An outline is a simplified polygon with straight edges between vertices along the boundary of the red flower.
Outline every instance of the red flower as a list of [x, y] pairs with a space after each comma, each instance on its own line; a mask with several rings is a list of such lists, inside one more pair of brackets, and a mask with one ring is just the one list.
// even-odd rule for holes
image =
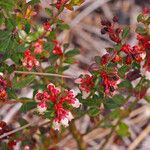
[[126, 58], [126, 64], [128, 65], [132, 63], [132, 57], [129, 55], [127, 55]]
[[6, 89], [8, 84], [7, 82], [8, 81], [4, 79], [3, 76], [0, 75], [0, 89]]
[[[114, 24], [107, 20], [102, 20], [101, 23], [104, 27], [103, 28], [102, 30], [101, 28], [101, 33], [103, 34], [108, 33], [109, 36], [111, 40], [117, 43], [120, 43], [121, 41], [120, 35], [119, 34], [121, 33], [121, 29], [119, 28], [115, 28]], [[116, 18], [115, 16], [113, 19], [113, 22], [117, 22], [118, 20], [117, 16]]]
[[[10, 131], [11, 130], [7, 124], [6, 122], [2, 121], [0, 121], [0, 135], [1, 135]], [[9, 137], [10, 135], [3, 138], [4, 139], [5, 139]]]
[[54, 40], [56, 41], [53, 41], [54, 45], [55, 45], [53, 51], [51, 52], [55, 55], [63, 55], [63, 54], [60, 44], [59, 45], [58, 41]]
[[30, 150], [30, 147], [27, 145], [25, 145], [24, 148], [24, 150]]
[[116, 63], [121, 61], [122, 59], [119, 55], [115, 55], [115, 56], [112, 60], [112, 62]]
[[109, 32], [109, 36], [111, 40], [117, 43], [120, 43], [121, 41], [120, 37], [119, 36], [116, 32], [112, 31], [114, 32]]
[[47, 87], [47, 91], [42, 92], [38, 92], [35, 97], [38, 102], [38, 107], [37, 105], [38, 110], [41, 114], [45, 112], [48, 108], [47, 107], [48, 100], [49, 101], [53, 102], [56, 115], [56, 116], [53, 123], [54, 125], [54, 129], [60, 130], [59, 129], [61, 125], [68, 126], [68, 122], [72, 120], [70, 119], [73, 119], [73, 117], [70, 111], [63, 108], [63, 103], [69, 103], [67, 104], [74, 106], [72, 107], [78, 108], [80, 106], [80, 102], [75, 97], [75, 95], [73, 91], [71, 90], [66, 90], [62, 92], [52, 84], [49, 84]]
[[141, 46], [141, 50], [142, 48], [144, 52], [146, 49], [150, 49], [150, 38], [143, 36], [139, 34], [137, 36], [138, 41], [139, 39], [139, 45]]
[[128, 44], [124, 44], [121, 49], [121, 50], [127, 54], [128, 54], [132, 53], [132, 49], [130, 45]]
[[51, 26], [49, 22], [45, 22], [43, 25], [45, 31], [52, 31], [52, 30]]
[[134, 61], [135, 61], [139, 63], [143, 60], [145, 55], [145, 51], [143, 51], [143, 49], [138, 45], [133, 46], [133, 48], [130, 48], [132, 47], [128, 44], [126, 44], [122, 46], [121, 50], [127, 54], [126, 59], [126, 64], [131, 64], [133, 60]]
[[115, 91], [117, 87], [118, 86], [116, 85], [120, 83], [120, 79], [117, 74], [118, 73], [108, 74], [105, 72], [101, 72], [100, 75], [102, 79], [102, 84], [104, 87], [104, 91], [106, 94], [110, 94], [110, 93], [114, 94]]
[[57, 0], [57, 3], [55, 4], [57, 9], [59, 9], [68, 1], [66, 0]]
[[54, 121], [54, 123], [56, 126], [54, 127], [58, 129], [58, 124], [61, 124], [65, 126], [66, 128], [69, 124], [68, 125], [69, 121], [70, 121], [74, 118], [73, 117], [70, 111], [69, 110], [65, 110], [62, 105], [61, 103], [57, 103], [56, 105], [55, 103], [56, 117]]
[[8, 142], [8, 146], [10, 149], [14, 149], [15, 145], [16, 147], [17, 142], [14, 140], [12, 140]]
[[24, 53], [23, 67], [24, 65], [29, 71], [32, 70], [33, 67], [38, 67], [39, 66], [39, 62], [37, 60], [33, 55], [32, 57], [30, 50], [26, 50]]
[[7, 100], [7, 96], [8, 97], [6, 92], [5, 89], [0, 89], [0, 101], [4, 101], [3, 102]]
[[94, 84], [93, 80], [94, 76], [91, 76], [87, 74], [85, 74], [83, 78], [79, 78], [75, 80], [75, 83], [79, 84], [79, 87], [82, 91], [86, 91], [88, 94], [94, 86]]
[[5, 129], [7, 126], [6, 122], [2, 121], [0, 121], [0, 134], [1, 136], [4, 132], [5, 134]]
[[107, 54], [103, 55], [101, 59], [101, 65], [106, 65], [108, 62], [110, 58], [110, 56], [107, 52]]
[[143, 13], [145, 16], [148, 15], [149, 11], [150, 10], [146, 7], [144, 7], [143, 12]]
[[39, 39], [36, 43], [34, 43], [33, 47], [34, 45], [34, 53], [37, 54], [41, 54], [43, 50], [43, 40]]

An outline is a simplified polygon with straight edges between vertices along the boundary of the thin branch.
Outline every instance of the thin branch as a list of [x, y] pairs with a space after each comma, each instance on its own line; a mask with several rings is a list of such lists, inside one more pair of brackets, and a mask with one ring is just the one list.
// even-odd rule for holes
[[72, 121], [69, 126], [70, 131], [72, 134], [77, 143], [78, 147], [79, 150], [86, 150], [87, 148], [86, 144], [83, 139], [83, 137], [79, 131], [77, 129], [75, 125], [75, 123], [76, 122]]
[[10, 135], [17, 132], [29, 127], [35, 124], [33, 121], [32, 123], [30, 123], [18, 128], [9, 132], [7, 132], [0, 136], [0, 140], [1, 139]]
[[128, 148], [128, 150], [135, 150], [136, 148], [139, 144], [139, 142], [140, 144], [142, 140], [148, 135], [149, 135], [150, 131], [150, 125], [148, 125], [141, 133], [131, 144]]
[[76, 77], [64, 75], [56, 74], [49, 73], [45, 73], [41, 72], [43, 73], [39, 72], [35, 72], [21, 71], [14, 71], [15, 74], [28, 74], [42, 76], [47, 76], [60, 77], [72, 79], [76, 79]]
[[37, 124], [37, 122], [32, 122], [27, 124], [23, 126], [13, 130], [9, 132], [7, 132], [0, 136], [0, 140], [1, 139], [10, 135], [17, 132], [29, 127], [32, 126], [36, 125], [39, 127], [47, 124], [51, 121], [49, 120], [45, 120], [47, 121], [43, 121], [42, 123], [37, 125]]

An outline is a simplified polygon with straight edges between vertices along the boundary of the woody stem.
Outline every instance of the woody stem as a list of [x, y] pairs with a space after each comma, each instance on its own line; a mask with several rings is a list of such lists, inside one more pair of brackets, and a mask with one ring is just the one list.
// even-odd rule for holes
[[86, 144], [83, 139], [83, 137], [79, 131], [77, 129], [75, 125], [75, 123], [73, 120], [70, 124], [69, 128], [71, 133], [72, 133], [73, 136], [77, 143], [78, 147], [79, 150], [86, 150], [87, 148]]
[[47, 76], [60, 77], [66, 78], [75, 79], [75, 77], [71, 76], [63, 75], [57, 74], [47, 73], [39, 72], [35, 72], [21, 71], [14, 71], [15, 74], [28, 74], [42, 76]]

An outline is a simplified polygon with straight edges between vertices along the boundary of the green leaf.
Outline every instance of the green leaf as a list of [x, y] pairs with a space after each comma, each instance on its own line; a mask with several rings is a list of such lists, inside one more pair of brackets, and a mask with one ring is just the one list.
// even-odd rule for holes
[[53, 12], [49, 9], [51, 8], [45, 8], [46, 13], [50, 16], [53, 16]]
[[5, 19], [4, 18], [3, 12], [2, 14], [0, 11], [0, 25], [3, 24]]
[[143, 14], [139, 14], [137, 18], [138, 23], [139, 22], [143, 21], [144, 17]]
[[62, 30], [66, 30], [70, 28], [68, 24], [58, 23], [57, 26], [58, 29]]
[[25, 32], [28, 34], [30, 31], [31, 25], [28, 23], [26, 23], [25, 26]]
[[99, 115], [100, 113], [100, 109], [95, 107], [91, 107], [88, 111], [89, 116], [93, 117]]
[[15, 78], [13, 81], [13, 87], [16, 89], [20, 89], [26, 87], [32, 83], [34, 81], [35, 77], [36, 76], [30, 75], [27, 76], [17, 82]]
[[119, 44], [116, 44], [114, 48], [116, 49], [114, 50], [120, 51], [120, 50], [122, 47], [122, 43], [117, 43]]
[[56, 38], [56, 32], [55, 31], [51, 31], [48, 37], [49, 37], [50, 40], [55, 40]]
[[85, 99], [87, 100], [83, 99], [79, 99], [82, 104], [89, 106], [100, 106], [101, 104], [101, 100], [98, 99], [100, 98], [96, 99], [92, 98], [94, 99]]
[[28, 48], [23, 45], [17, 45], [16, 50], [14, 51], [19, 52], [23, 52]]
[[1, 0], [0, 3], [0, 7], [1, 7], [7, 11], [8, 12], [12, 10], [14, 6], [14, 1], [10, 0]]
[[64, 66], [60, 68], [59, 67], [59, 72], [63, 72], [69, 69], [70, 65], [66, 65]]
[[123, 65], [122, 67], [118, 69], [118, 75], [123, 78], [125, 77], [125, 73], [129, 70], [129, 67], [127, 65]]
[[117, 132], [120, 136], [129, 136], [130, 134], [128, 130], [129, 128], [125, 123], [121, 122], [118, 127]]
[[53, 110], [47, 110], [49, 111], [45, 111], [44, 116], [49, 119], [54, 118], [55, 114], [55, 111]]
[[106, 99], [105, 103], [104, 104], [105, 108], [110, 109], [114, 109], [118, 108], [124, 104], [125, 100], [126, 99], [122, 96], [120, 95], [116, 95], [114, 96], [113, 97], [113, 98]]
[[125, 100], [126, 99], [122, 96], [120, 95], [117, 95], [113, 96], [113, 99], [118, 106], [120, 106], [124, 104]]
[[44, 49], [50, 51], [51, 52], [54, 48], [54, 44], [52, 42], [48, 42], [44, 44]]
[[115, 119], [120, 117], [120, 114], [119, 109], [117, 109], [113, 110], [112, 112], [110, 112], [109, 116], [111, 119]]
[[19, 118], [19, 121], [18, 119], [20, 126], [23, 126], [27, 124], [28, 123], [25, 119], [21, 118]]
[[97, 64], [100, 64], [101, 60], [101, 57], [99, 56], [95, 56], [94, 59]]
[[17, 99], [17, 96], [14, 90], [14, 89], [9, 88], [8, 90], [7, 88], [7, 92], [9, 99]]
[[147, 32], [145, 28], [141, 27], [137, 27], [136, 32], [142, 35], [146, 34], [146, 32]]
[[11, 31], [16, 27], [16, 23], [14, 19], [10, 18], [8, 19], [7, 19], [5, 24], [6, 24], [7, 29]]
[[145, 99], [149, 104], [150, 102], [150, 96], [145, 96], [144, 100]]
[[114, 109], [119, 107], [118, 104], [115, 103], [113, 99], [107, 99], [105, 103], [104, 104], [105, 108], [108, 109]]
[[12, 49], [12, 47], [14, 43], [13, 44], [14, 41], [11, 36], [11, 33], [7, 31], [0, 31], [0, 52], [5, 52], [11, 49]]
[[43, 58], [49, 58], [50, 54], [48, 50], [43, 50], [42, 53], [37, 55], [37, 57], [38, 59]]
[[66, 57], [73, 57], [81, 53], [80, 52], [78, 49], [73, 49], [71, 50], [70, 50], [67, 52], [65, 54]]
[[124, 39], [128, 37], [130, 28], [129, 27], [125, 27], [123, 30], [122, 35], [123, 40]]
[[69, 57], [65, 59], [64, 62], [69, 64], [73, 64], [75, 61], [76, 60], [72, 57]]
[[24, 54], [22, 53], [17, 53], [15, 52], [11, 54], [10, 58], [18, 65], [22, 64], [21, 59], [23, 58]]
[[30, 110], [34, 108], [36, 108], [37, 104], [37, 103], [33, 101], [34, 102], [28, 102], [24, 103], [20, 109], [21, 112], [25, 113]]
[[141, 66], [139, 66], [141, 65], [135, 62], [133, 62], [132, 65], [133, 69], [139, 70]]
[[133, 89], [132, 88], [132, 85], [130, 81], [128, 80], [124, 80], [126, 81], [122, 81], [118, 86], [120, 88], [125, 88], [129, 90]]

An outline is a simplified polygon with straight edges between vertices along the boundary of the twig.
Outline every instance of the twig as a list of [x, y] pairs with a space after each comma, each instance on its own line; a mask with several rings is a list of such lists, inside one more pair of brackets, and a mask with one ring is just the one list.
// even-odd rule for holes
[[[13, 130], [9, 132], [5, 133], [4, 134], [0, 136], [0, 140], [1, 139], [10, 135], [17, 132], [29, 127], [35, 125], [37, 125], [37, 122], [33, 122], [29, 123], [23, 126]], [[49, 120], [45, 120], [47, 121], [44, 121], [40, 124], [38, 124], [38, 127], [45, 125], [51, 121]]]
[[0, 136], [0, 140], [1, 139], [10, 135], [17, 132], [22, 130], [33, 125], [34, 124], [36, 123], [33, 122], [28, 124], [27, 124], [23, 126], [11, 131], [3, 134], [3, 135]]
[[77, 129], [75, 125], [74, 121], [72, 121], [69, 126], [70, 131], [75, 139], [78, 145], [78, 149], [81, 150], [86, 150], [87, 148], [87, 147], [84, 141], [82, 136], [78, 130]]
[[14, 71], [15, 74], [29, 74], [33, 75], [46, 76], [60, 77], [66, 78], [75, 79], [76, 79], [76, 77], [64, 75], [56, 74], [48, 73], [34, 72], [20, 71]]
[[150, 125], [148, 125], [141, 133], [131, 144], [128, 148], [128, 150], [135, 150], [136, 148], [139, 144], [150, 132]]

